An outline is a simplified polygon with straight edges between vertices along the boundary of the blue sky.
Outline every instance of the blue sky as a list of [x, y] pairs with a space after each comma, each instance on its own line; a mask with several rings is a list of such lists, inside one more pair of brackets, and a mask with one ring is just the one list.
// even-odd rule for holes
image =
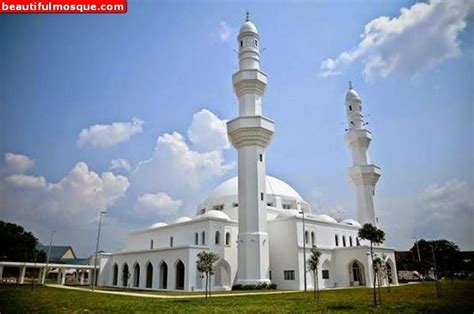
[[[474, 249], [472, 227], [474, 208], [473, 190], [474, 182], [473, 71], [474, 51], [471, 3], [461, 1], [416, 3], [412, 1], [178, 1], [129, 1], [127, 15], [0, 15], [1, 56], [0, 61], [0, 153], [2, 157], [0, 219], [21, 223], [46, 243], [51, 229], [57, 230], [58, 244], [73, 244], [82, 255], [93, 251], [98, 209], [107, 209], [102, 246], [107, 249], [120, 248], [127, 230], [148, 226], [154, 222], [194, 213], [196, 204], [218, 183], [236, 174], [234, 149], [222, 143], [222, 120], [230, 120], [238, 114], [237, 100], [232, 91], [231, 76], [237, 69], [236, 36], [247, 9], [258, 28], [262, 45], [261, 66], [270, 79], [264, 99], [264, 114], [276, 122], [277, 131], [267, 154], [267, 172], [288, 182], [313, 206], [313, 211], [328, 212], [341, 217], [356, 217], [352, 189], [345, 179], [345, 172], [351, 161], [344, 140], [345, 118], [344, 99], [349, 79], [361, 96], [373, 138], [370, 150], [371, 160], [382, 168], [382, 176], [377, 186], [376, 205], [381, 224], [387, 233], [387, 244], [406, 250], [413, 242], [412, 237], [449, 238], [465, 249]], [[125, 159], [131, 169], [110, 169], [113, 159]], [[362, 46], [358, 45], [373, 34], [381, 41]], [[178, 178], [190, 170], [195, 177], [187, 183]], [[212, 143], [203, 149], [204, 141], [189, 138], [193, 134]], [[117, 136], [115, 141], [104, 143], [104, 136], [108, 139]], [[343, 52], [349, 52], [351, 57], [340, 57]], [[213, 161], [212, 168], [202, 165]], [[178, 131], [183, 138], [171, 135]]]

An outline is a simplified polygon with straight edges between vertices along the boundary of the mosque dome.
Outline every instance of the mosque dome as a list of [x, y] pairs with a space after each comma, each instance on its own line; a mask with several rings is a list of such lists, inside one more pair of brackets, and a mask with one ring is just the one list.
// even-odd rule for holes
[[182, 216], [184, 217], [180, 217], [173, 221], [173, 224], [177, 224], [182, 223], [189, 221], [193, 220], [192, 219], [188, 217]]
[[292, 210], [286, 210], [282, 211], [278, 214], [277, 218], [282, 218], [291, 217], [295, 216], [300, 215], [298, 210], [294, 209], [290, 209]]
[[226, 220], [230, 220], [230, 217], [225, 213], [221, 211], [215, 210], [211, 210], [201, 215], [199, 215], [195, 218], [202, 218], [206, 217], [222, 219]]
[[246, 21], [241, 27], [239, 33], [250, 32], [258, 34], [257, 28], [256, 27], [254, 23], [250, 21]]
[[[279, 196], [288, 197], [296, 200], [303, 201], [302, 197], [301, 197], [297, 191], [288, 184], [281, 180], [271, 176], [266, 176], [266, 189], [267, 195], [274, 196]], [[224, 198], [230, 196], [234, 196], [238, 195], [238, 177], [236, 176], [222, 183], [211, 192], [205, 202], [212, 202], [212, 200]]]
[[332, 217], [328, 215], [322, 214], [320, 215], [314, 215], [310, 216], [317, 220], [324, 222], [331, 223], [337, 223], [337, 221]]
[[346, 94], [346, 102], [351, 102], [356, 101], [360, 102], [360, 98], [358, 94], [355, 90], [351, 88]]
[[166, 223], [162, 222], [157, 222], [150, 226], [150, 228], [157, 228], [162, 227], [167, 225]]
[[340, 222], [343, 224], [350, 225], [355, 227], [362, 228], [361, 224], [355, 220], [351, 219], [346, 219]]

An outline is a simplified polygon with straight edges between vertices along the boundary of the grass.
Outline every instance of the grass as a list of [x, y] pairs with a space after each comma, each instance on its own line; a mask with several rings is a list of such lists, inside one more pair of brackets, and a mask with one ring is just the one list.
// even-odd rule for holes
[[70, 313], [91, 312], [192, 312], [197, 313], [220, 312], [330, 312], [379, 313], [393, 312], [400, 313], [464, 313], [472, 313], [474, 309], [474, 282], [457, 281], [452, 284], [448, 282], [442, 282], [443, 297], [437, 298], [434, 284], [430, 283], [392, 287], [390, 293], [385, 287], [382, 292], [383, 305], [375, 308], [372, 305], [372, 290], [365, 288], [361, 289], [331, 290], [322, 291], [320, 302], [313, 300], [313, 292], [305, 292], [271, 295], [261, 295], [226, 297], [215, 297], [206, 301], [202, 298], [186, 299], [160, 299], [111, 295], [44, 287], [38, 287], [32, 292], [30, 286], [0, 286], [0, 313], [35, 312], [39, 313], [64, 312]]

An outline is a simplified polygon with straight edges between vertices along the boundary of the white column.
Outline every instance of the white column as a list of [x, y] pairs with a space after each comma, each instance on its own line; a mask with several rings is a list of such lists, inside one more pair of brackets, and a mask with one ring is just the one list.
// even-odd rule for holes
[[58, 268], [57, 279], [57, 284], [61, 284], [62, 269], [60, 268]]
[[25, 283], [24, 282], [25, 274], [26, 270], [26, 266], [20, 266], [19, 282], [21, 284]]
[[84, 285], [84, 270], [79, 270], [80, 272], [80, 285]]
[[64, 269], [62, 270], [61, 283], [59, 284], [63, 285], [65, 284], [66, 276], [66, 269]]

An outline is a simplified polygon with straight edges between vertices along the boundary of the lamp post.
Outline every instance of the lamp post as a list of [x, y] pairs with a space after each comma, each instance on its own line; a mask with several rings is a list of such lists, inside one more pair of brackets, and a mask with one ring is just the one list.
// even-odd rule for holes
[[99, 223], [97, 239], [96, 246], [95, 256], [94, 263], [92, 287], [92, 292], [93, 290], [94, 292], [97, 279], [97, 260], [99, 244], [101, 227], [101, 223], [102, 215], [108, 213], [105, 211], [101, 211], [99, 217]]
[[306, 266], [306, 238], [305, 223], [305, 219], [304, 210], [302, 210], [298, 213], [302, 214], [303, 222], [303, 255], [304, 259], [303, 264], [304, 282], [304, 290], [306, 293], [307, 289], [307, 285]]
[[46, 264], [44, 270], [42, 274], [42, 283], [44, 286], [47, 275], [49, 261], [50, 259], [51, 249], [53, 240], [53, 236], [55, 232], [55, 230], [52, 230], [51, 232], [50, 241], [48, 249]]

